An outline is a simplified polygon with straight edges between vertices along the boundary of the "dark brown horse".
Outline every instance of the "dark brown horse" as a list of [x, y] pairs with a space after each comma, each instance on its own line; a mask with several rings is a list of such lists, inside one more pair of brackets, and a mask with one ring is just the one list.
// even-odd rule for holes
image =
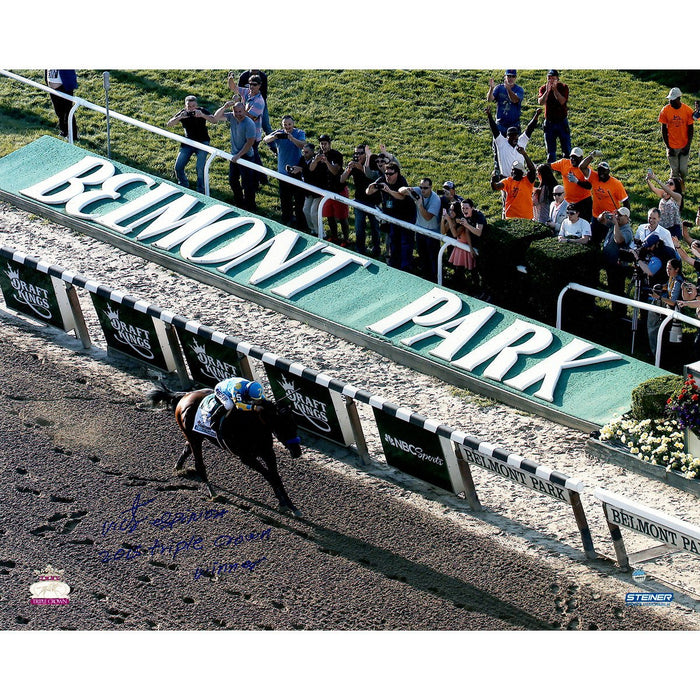
[[211, 388], [188, 392], [173, 392], [162, 386], [148, 392], [147, 398], [153, 406], [164, 401], [174, 409], [176, 421], [185, 436], [186, 445], [175, 466], [175, 475], [185, 475], [190, 472], [182, 466], [191, 453], [194, 458], [196, 474], [205, 484], [211, 498], [217, 497], [208, 481], [202, 454], [202, 446], [205, 439], [228, 450], [238, 457], [242, 463], [261, 474], [272, 486], [282, 512], [291, 512], [297, 516], [302, 515], [288, 496], [277, 469], [277, 461], [273, 446], [273, 435], [286, 446], [293, 458], [301, 456], [300, 442], [290, 406], [281, 406], [268, 400], [262, 399], [260, 411], [248, 411], [233, 410], [221, 421], [218, 432], [219, 438], [209, 437], [193, 430], [197, 409], [203, 399], [212, 393]]

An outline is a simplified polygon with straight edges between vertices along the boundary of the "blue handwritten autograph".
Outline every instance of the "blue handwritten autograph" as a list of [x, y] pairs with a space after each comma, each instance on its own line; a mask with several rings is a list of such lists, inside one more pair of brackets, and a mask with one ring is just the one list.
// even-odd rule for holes
[[158, 517], [151, 520], [147, 517], [138, 518], [138, 510], [157, 500], [154, 498], [142, 501], [140, 492], [135, 498], [131, 506], [122, 511], [118, 515], [128, 514], [119, 521], [118, 518], [111, 521], [104, 521], [102, 525], [102, 535], [105, 536], [113, 531], [133, 533], [141, 523], [149, 522], [153, 527], [163, 530], [167, 529], [171, 530], [178, 525], [183, 525], [202, 520], [214, 520], [221, 519], [229, 511], [225, 509], [203, 509], [198, 512], [192, 511], [188, 514], [184, 512], [173, 513], [165, 511]]
[[[176, 540], [166, 540], [156, 536], [150, 544], [123, 545], [115, 550], [106, 549], [99, 552], [100, 562], [104, 564], [134, 560], [142, 556], [159, 556], [171, 557], [174, 561], [179, 555], [192, 551], [204, 551], [209, 543], [217, 549], [227, 549], [237, 547], [243, 543], [255, 541], [270, 542], [271, 527], [258, 532], [254, 531], [244, 534], [220, 534], [205, 543], [204, 537], [193, 535], [188, 538]], [[117, 532], [134, 533], [142, 523], [162, 531], [200, 521], [221, 522], [228, 509], [209, 508], [198, 511], [178, 512], [163, 511], [158, 517], [153, 518], [145, 515], [145, 507], [154, 502], [155, 498], [143, 500], [139, 492], [130, 506], [119, 513], [117, 518], [102, 522], [102, 536]], [[219, 575], [232, 573], [237, 570], [253, 572], [257, 566], [268, 558], [263, 557], [256, 560], [247, 560], [240, 563], [222, 563], [215, 561], [211, 568], [196, 567], [194, 573], [195, 580], [205, 577], [218, 579]]]

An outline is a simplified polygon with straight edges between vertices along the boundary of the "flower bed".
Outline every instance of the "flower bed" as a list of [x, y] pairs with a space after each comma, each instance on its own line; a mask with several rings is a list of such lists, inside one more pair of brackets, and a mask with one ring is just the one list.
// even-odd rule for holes
[[689, 479], [697, 479], [700, 475], [700, 459], [686, 452], [684, 429], [676, 418], [660, 419], [646, 419], [639, 421], [629, 417], [619, 417], [605, 425], [600, 431], [599, 440], [610, 444], [618, 449], [629, 452], [633, 457], [663, 468], [667, 471], [674, 471]]
[[616, 417], [588, 440], [587, 451], [597, 457], [655, 480], [662, 481], [681, 490], [700, 496], [700, 450], [696, 433], [700, 431], [700, 390], [690, 374], [682, 384], [680, 377], [660, 377], [643, 383], [632, 392], [632, 412], [621, 417]]

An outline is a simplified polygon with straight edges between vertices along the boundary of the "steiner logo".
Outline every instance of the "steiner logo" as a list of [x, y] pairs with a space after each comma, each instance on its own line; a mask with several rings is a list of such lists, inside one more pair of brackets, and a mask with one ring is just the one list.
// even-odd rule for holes
[[48, 290], [29, 284], [21, 279], [18, 271], [13, 269], [8, 263], [6, 274], [14, 291], [15, 289], [14, 297], [19, 303], [27, 305], [40, 317], [46, 319], [51, 319], [52, 314], [49, 308]]
[[130, 347], [137, 353], [147, 359], [154, 359], [154, 355], [151, 350], [148, 333], [145, 329], [136, 327], [122, 322], [119, 317], [119, 311], [115, 311], [108, 305], [106, 314], [111, 325], [115, 332], [114, 336], [116, 340]]
[[625, 600], [626, 605], [635, 606], [661, 606], [668, 607], [674, 598], [674, 594], [670, 592], [666, 593], [649, 593], [636, 592], [632, 593], [626, 593]]
[[421, 460], [431, 462], [441, 466], [445, 464], [444, 459], [438, 456], [430, 455], [424, 452], [423, 448], [419, 446], [416, 446], [401, 439], [394, 437], [387, 433], [385, 433], [384, 438], [387, 443], [393, 447], [409, 454]]

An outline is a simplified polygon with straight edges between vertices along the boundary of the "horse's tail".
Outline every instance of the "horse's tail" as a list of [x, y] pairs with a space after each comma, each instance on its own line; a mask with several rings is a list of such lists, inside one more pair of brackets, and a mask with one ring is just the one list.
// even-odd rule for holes
[[150, 405], [155, 406], [161, 403], [165, 403], [169, 405], [172, 410], [174, 410], [178, 403], [187, 392], [174, 392], [169, 390], [164, 384], [160, 383], [159, 386], [155, 387], [146, 393], [146, 398]]

